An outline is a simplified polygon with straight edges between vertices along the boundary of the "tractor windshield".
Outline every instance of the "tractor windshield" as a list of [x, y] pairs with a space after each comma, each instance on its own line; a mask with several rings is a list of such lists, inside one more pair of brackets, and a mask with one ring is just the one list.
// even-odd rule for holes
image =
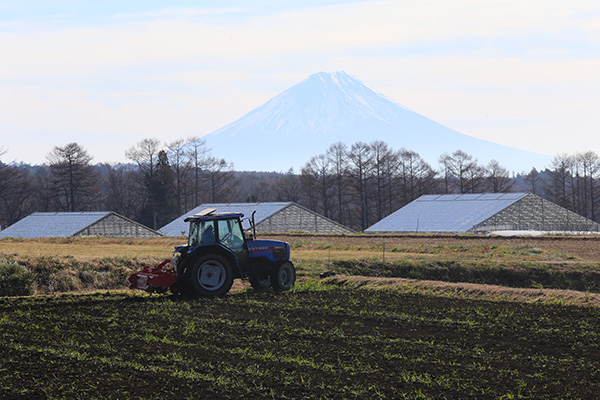
[[244, 241], [243, 233], [241, 229], [239, 221], [236, 219], [230, 219], [226, 220], [222, 220], [218, 221], [219, 240], [222, 244], [226, 246], [235, 252], [237, 250], [243, 247]]
[[214, 221], [191, 221], [190, 231], [188, 245], [192, 247], [201, 244], [210, 244], [215, 243], [215, 233]]

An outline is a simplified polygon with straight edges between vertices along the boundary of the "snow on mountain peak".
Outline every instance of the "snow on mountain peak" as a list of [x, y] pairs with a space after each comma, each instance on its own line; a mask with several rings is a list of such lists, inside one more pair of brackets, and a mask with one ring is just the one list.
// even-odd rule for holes
[[276, 96], [263, 105], [257, 108], [236, 121], [214, 132], [214, 136], [228, 133], [233, 135], [249, 126], [259, 128], [261, 132], [282, 135], [293, 135], [299, 131], [308, 130], [321, 134], [326, 134], [344, 126], [350, 126], [363, 120], [374, 119], [392, 123], [396, 115], [396, 108], [401, 107], [390, 99], [369, 87], [348, 73], [341, 71], [332, 73], [320, 72], [312, 75]]

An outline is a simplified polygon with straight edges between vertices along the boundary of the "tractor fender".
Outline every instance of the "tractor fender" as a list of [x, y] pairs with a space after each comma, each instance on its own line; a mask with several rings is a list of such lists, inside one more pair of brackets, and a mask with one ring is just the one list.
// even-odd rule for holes
[[243, 275], [239, 264], [237, 258], [233, 252], [223, 245], [216, 243], [218, 244], [200, 245], [189, 248], [186, 252], [186, 269], [193, 267], [195, 261], [207, 254], [217, 254], [225, 258], [230, 264], [233, 270], [234, 278], [241, 278]]
[[176, 246], [174, 250], [173, 249], [173, 253], [182, 253], [190, 246], [184, 245], [179, 245], [181, 246]]

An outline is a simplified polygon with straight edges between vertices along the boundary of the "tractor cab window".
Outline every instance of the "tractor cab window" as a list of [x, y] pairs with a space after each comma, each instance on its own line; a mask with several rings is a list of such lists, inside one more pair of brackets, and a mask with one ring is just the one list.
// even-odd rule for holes
[[199, 222], [192, 222], [190, 229], [189, 242], [189, 246], [195, 246], [199, 244], [210, 244], [215, 243], [215, 236], [214, 221], [201, 221]]
[[222, 220], [218, 221], [219, 242], [234, 251], [239, 250], [243, 248], [244, 240], [243, 233], [240, 226], [238, 220], [234, 219], [228, 220]]

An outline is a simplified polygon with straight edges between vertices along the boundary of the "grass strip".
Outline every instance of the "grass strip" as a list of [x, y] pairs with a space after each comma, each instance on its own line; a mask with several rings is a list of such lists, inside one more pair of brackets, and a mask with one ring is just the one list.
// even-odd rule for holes
[[478, 263], [455, 261], [414, 262], [408, 261], [386, 263], [376, 260], [366, 259], [342, 260], [332, 261], [331, 266], [333, 270], [342, 274], [375, 277], [392, 277], [450, 282], [463, 282], [496, 285], [525, 288], [548, 288], [594, 292], [600, 292], [600, 270], [594, 265], [572, 265], [564, 263], [557, 264], [537, 263], [521, 263], [509, 264], [484, 262]]

